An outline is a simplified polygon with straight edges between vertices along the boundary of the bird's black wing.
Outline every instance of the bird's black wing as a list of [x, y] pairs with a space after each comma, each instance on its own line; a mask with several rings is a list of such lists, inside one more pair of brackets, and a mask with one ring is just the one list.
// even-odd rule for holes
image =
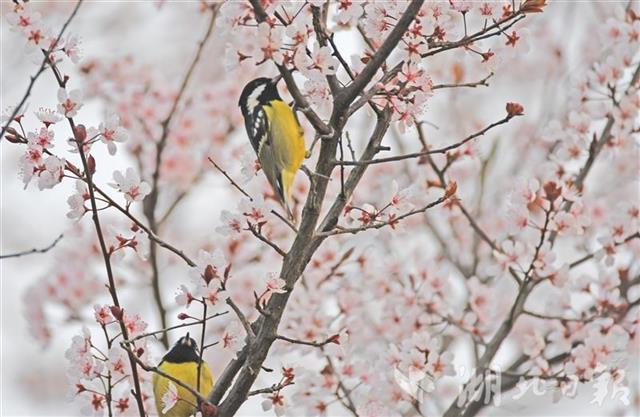
[[269, 122], [266, 113], [260, 105], [253, 112], [252, 118], [247, 118], [246, 123], [247, 123], [246, 127], [250, 141], [257, 155], [259, 155], [261, 147], [266, 144], [270, 145], [271, 141], [269, 133]]

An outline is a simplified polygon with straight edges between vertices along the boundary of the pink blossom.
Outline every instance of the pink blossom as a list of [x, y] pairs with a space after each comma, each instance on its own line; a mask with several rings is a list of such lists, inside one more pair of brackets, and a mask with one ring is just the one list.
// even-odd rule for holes
[[533, 261], [533, 265], [540, 276], [545, 276], [549, 275], [554, 272], [555, 272], [554, 263], [556, 259], [556, 255], [551, 249], [549, 244], [545, 243], [540, 249], [536, 257]]
[[105, 305], [100, 305], [96, 304], [94, 307], [94, 315], [97, 322], [102, 325], [106, 325], [114, 321], [114, 319], [111, 313], [109, 306]]
[[96, 417], [103, 416], [106, 408], [106, 401], [104, 395], [97, 393], [89, 393], [81, 397], [83, 400], [84, 405], [81, 406], [81, 410], [84, 415], [91, 415]]
[[245, 217], [245, 222], [248, 221], [252, 223], [256, 223], [260, 222], [265, 221], [266, 217], [269, 212], [269, 209], [266, 204], [262, 197], [258, 197], [253, 199], [253, 201], [245, 198], [242, 199], [239, 205], [239, 209]]
[[62, 116], [51, 109], [47, 108], [41, 108], [37, 111], [35, 113], [37, 117], [47, 128], [51, 125], [56, 123], [62, 120]]
[[451, 8], [459, 12], [464, 13], [468, 12], [472, 7], [473, 6], [473, 2], [472, 1], [464, 0], [449, 0]]
[[7, 20], [10, 25], [12, 30], [26, 33], [31, 29], [41, 24], [41, 14], [32, 10], [33, 7], [27, 3], [24, 4], [16, 5], [11, 12], [6, 15]]
[[233, 321], [226, 327], [221, 338], [223, 349], [237, 350], [240, 346], [242, 331], [242, 329], [239, 323], [235, 321]]
[[615, 242], [612, 236], [605, 236], [598, 238], [598, 240], [602, 247], [595, 254], [595, 258], [598, 260], [604, 260], [605, 266], [613, 266], [615, 260], [616, 248]]
[[162, 394], [161, 401], [162, 407], [161, 413], [165, 414], [171, 410], [176, 404], [179, 399], [177, 388], [173, 382], [169, 382], [167, 385], [167, 390]]
[[129, 375], [131, 372], [131, 366], [129, 361], [128, 356], [122, 348], [118, 346], [115, 346], [110, 349], [107, 363], [113, 377], [120, 378]]
[[264, 394], [267, 398], [263, 400], [261, 404], [263, 411], [268, 411], [273, 409], [277, 417], [281, 417], [285, 415], [286, 409], [286, 403], [283, 395], [279, 391], [271, 394]]
[[175, 301], [178, 305], [183, 306], [190, 306], [191, 302], [195, 299], [193, 296], [185, 285], [181, 285], [179, 291], [175, 297]]
[[52, 155], [46, 158], [38, 169], [38, 188], [41, 190], [53, 188], [53, 187], [61, 182], [64, 175], [65, 160]]
[[121, 126], [119, 117], [115, 114], [113, 114], [104, 122], [100, 123], [97, 131], [93, 130], [87, 135], [91, 137], [98, 135], [103, 143], [107, 144], [108, 149], [110, 154], [113, 155], [116, 153], [116, 142], [123, 142], [127, 141], [129, 136], [127, 130]]
[[283, 293], [287, 292], [286, 287], [286, 282], [282, 279], [273, 275], [267, 280], [266, 287], [267, 291], [271, 293]]
[[530, 357], [535, 357], [539, 355], [544, 349], [546, 345], [545, 340], [537, 329], [533, 329], [532, 332], [529, 332], [524, 335], [522, 345], [523, 353]]
[[199, 265], [191, 270], [190, 274], [195, 281], [196, 282], [205, 287], [212, 285], [217, 285], [222, 278], [227, 262], [223, 253], [219, 248], [216, 251], [210, 252], [203, 250], [199, 250], [198, 254], [197, 265]]
[[67, 39], [64, 41], [64, 45], [62, 49], [65, 54], [74, 64], [78, 64], [79, 60], [80, 60], [81, 54], [79, 47], [79, 41], [77, 37], [73, 35], [69, 35]]
[[128, 333], [130, 337], [134, 337], [142, 333], [146, 329], [148, 324], [137, 314], [130, 314], [125, 311], [123, 318], [124, 324], [127, 329]]
[[262, 52], [262, 57], [257, 61], [262, 62], [268, 60], [272, 60], [278, 64], [282, 64], [284, 57], [282, 50], [282, 41], [284, 38], [284, 29], [280, 26], [271, 27], [268, 23], [264, 22], [258, 25], [258, 32], [256, 38], [255, 38], [258, 43], [258, 49]]
[[30, 146], [35, 147], [39, 147], [43, 149], [49, 149], [53, 147], [53, 143], [52, 143], [54, 136], [54, 132], [45, 127], [42, 127], [39, 132], [29, 132], [27, 135], [27, 141]]
[[286, 27], [285, 33], [292, 41], [294, 46], [306, 45], [309, 38], [309, 34], [314, 30], [310, 26], [306, 25], [290, 25]]
[[125, 176], [119, 171], [114, 171], [113, 176], [115, 183], [111, 184], [110, 185], [119, 191], [125, 194], [126, 203], [132, 203], [137, 201], [141, 201], [151, 192], [151, 188], [147, 182], [141, 181], [139, 176], [133, 168], [127, 168]]
[[551, 230], [555, 230], [560, 235], [564, 235], [572, 232], [575, 228], [576, 222], [574, 217], [570, 213], [564, 212], [558, 212], [553, 218], [551, 224]]
[[336, 73], [338, 66], [338, 60], [333, 56], [330, 48], [326, 46], [321, 47], [316, 41], [313, 46], [312, 55], [312, 59], [314, 67], [320, 70], [323, 75], [332, 75]]
[[358, 19], [362, 16], [363, 12], [362, 4], [360, 2], [349, 0], [339, 0], [337, 12], [334, 16], [334, 20], [338, 26], [347, 27], [351, 27], [357, 24]]
[[241, 165], [241, 171], [243, 183], [247, 183], [255, 177], [257, 173], [260, 169], [260, 166], [255, 154], [255, 152], [251, 149], [246, 150], [248, 151], [243, 152], [240, 159]]
[[68, 92], [63, 88], [58, 89], [58, 112], [65, 117], [70, 118], [76, 116], [78, 110], [83, 106], [82, 99], [83, 99], [81, 91], [76, 89]]
[[242, 217], [227, 210], [223, 210], [220, 215], [222, 224], [216, 228], [216, 232], [224, 236], [229, 236], [234, 234], [241, 233], [243, 229], [243, 217]]
[[443, 376], [450, 376], [455, 375], [452, 363], [453, 359], [453, 354], [450, 352], [437, 353], [436, 351], [431, 351], [428, 356], [427, 365], [427, 371], [435, 380]]
[[85, 214], [88, 210], [85, 205], [85, 201], [89, 200], [90, 196], [89, 197], [88, 189], [85, 182], [81, 180], [76, 180], [76, 192], [70, 196], [67, 200], [70, 210], [67, 214], [67, 217], [74, 220], [79, 219]]

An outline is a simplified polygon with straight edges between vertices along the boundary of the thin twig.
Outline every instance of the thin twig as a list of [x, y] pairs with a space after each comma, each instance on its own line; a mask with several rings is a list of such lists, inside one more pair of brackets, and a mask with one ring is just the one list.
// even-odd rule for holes
[[[594, 253], [590, 253], [570, 263], [569, 266], [570, 269], [574, 268], [591, 259], [596, 255], [595, 251]], [[640, 238], [640, 232], [637, 232], [628, 236], [621, 241], [615, 242], [614, 246], [619, 246], [624, 244], [628, 242], [633, 239]]]
[[34, 248], [30, 250], [9, 254], [4, 255], [0, 255], [0, 259], [12, 258], [25, 256], [33, 254], [40, 254], [45, 253], [54, 248], [57, 244], [63, 237], [65, 235], [60, 234], [53, 242], [46, 247], [38, 249], [39, 248]]
[[249, 231], [257, 238], [268, 245], [276, 251], [280, 256], [285, 257], [287, 253], [279, 247], [279, 246], [269, 239], [265, 237], [257, 227], [248, 222], [247, 223], [247, 229], [244, 229]]
[[94, 184], [94, 188], [98, 194], [100, 194], [104, 199], [108, 201], [110, 205], [117, 209], [133, 222], [137, 226], [145, 232], [149, 238], [151, 240], [155, 242], [160, 246], [172, 252], [185, 261], [190, 267], [195, 267], [196, 263], [181, 250], [163, 240], [159, 237], [147, 226], [134, 216], [124, 207], [119, 204], [114, 200], [102, 189]]
[[256, 336], [249, 322], [244, 314], [241, 310], [229, 296], [225, 301], [233, 310], [236, 314], [242, 325], [250, 341], [252, 341]]
[[200, 343], [200, 347], [197, 367], [196, 390], [200, 393], [201, 379], [201, 371], [203, 360], [203, 356], [205, 348], [205, 334], [206, 330], [207, 302], [206, 300], [202, 300], [203, 312], [201, 323], [202, 325], [201, 330]]
[[447, 153], [447, 152], [460, 147], [470, 141], [478, 137], [483, 135], [488, 131], [495, 127], [506, 123], [514, 117], [508, 114], [506, 117], [496, 122], [492, 123], [481, 130], [471, 135], [456, 143], [440, 148], [407, 154], [390, 157], [369, 160], [351, 161], [333, 161], [337, 165], [355, 166], [362, 165], [368, 165], [399, 161], [409, 159], [418, 158], [429, 155]]
[[443, 84], [439, 84], [435, 85], [430, 89], [434, 90], [452, 88], [459, 88], [464, 87], [471, 88], [475, 88], [479, 86], [490, 86], [487, 82], [494, 74], [492, 71], [488, 76], [478, 81], [474, 82], [463, 83]]
[[293, 344], [297, 344], [315, 347], [322, 347], [330, 343], [336, 343], [336, 337], [332, 336], [323, 341], [319, 342], [313, 341], [307, 341], [295, 339], [280, 335], [276, 335], [276, 339], [285, 341]]
[[449, 199], [451, 196], [444, 196], [420, 208], [412, 210], [386, 221], [382, 221], [358, 227], [350, 228], [337, 228], [330, 231], [317, 233], [321, 236], [329, 236], [341, 234], [354, 234], [371, 229], [379, 229], [389, 225], [394, 226], [401, 220], [419, 213], [424, 213], [429, 209], [438, 205]]
[[268, 394], [276, 392], [278, 392], [287, 386], [292, 385], [295, 383], [293, 382], [283, 382], [281, 383], [275, 384], [270, 387], [254, 390], [249, 392], [247, 395], [249, 397], [262, 394]]
[[228, 311], [222, 311], [224, 312], [217, 313], [210, 316], [203, 320], [201, 319], [193, 322], [176, 325], [155, 331], [150, 332], [141, 334], [133, 338], [129, 339], [126, 343], [132, 343], [138, 340], [148, 337], [178, 329], [192, 326], [200, 324], [204, 321], [207, 321], [218, 317], [223, 315], [228, 314]]
[[211, 162], [218, 171], [224, 175], [226, 179], [230, 182], [233, 187], [235, 188], [251, 201], [253, 202], [253, 198], [241, 187], [232, 179], [228, 173], [224, 170], [210, 157], [206, 158]]
[[[229, 174], [224, 170], [210, 157], [207, 158], [222, 175], [229, 181], [232, 186], [240, 192], [252, 202], [254, 201], [253, 197], [249, 194], [233, 180]], [[281, 220], [292, 230], [297, 234], [297, 229], [294, 224], [279, 213], [273, 209], [269, 211]]]

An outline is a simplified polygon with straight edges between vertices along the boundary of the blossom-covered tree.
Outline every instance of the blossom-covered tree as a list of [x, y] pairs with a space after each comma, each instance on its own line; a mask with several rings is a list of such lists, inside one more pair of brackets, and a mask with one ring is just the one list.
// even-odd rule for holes
[[[4, 17], [37, 65], [20, 100], [2, 116], [3, 148], [21, 149], [18, 176], [26, 188], [72, 190], [58, 193], [68, 202], [68, 231], [48, 248], [1, 255], [26, 263], [43, 251], [56, 257], [49, 271], [24, 294], [30, 334], [45, 347], [57, 336], [49, 309], [65, 312], [76, 332], [66, 353], [70, 396], [88, 415], [147, 415], [173, 408], [180, 385], [196, 395], [199, 416], [232, 416], [259, 405], [267, 415], [475, 416], [485, 408], [517, 401], [532, 384], [554, 393], [555, 399], [574, 395], [579, 386], [611, 386], [621, 394], [610, 410], [639, 405], [637, 359], [640, 346], [640, 215], [638, 134], [640, 130], [640, 10], [634, 1], [574, 6], [582, 13], [597, 12], [578, 24], [589, 37], [570, 42], [560, 36], [571, 7], [534, 0], [512, 1], [230, 1], [178, 6], [204, 27], [178, 80], [144, 60], [146, 55], [102, 57], [99, 50], [84, 50], [73, 25], [83, 8], [102, 6], [80, 1], [58, 12], [69, 13], [61, 28], [51, 28], [55, 13], [43, 13], [47, 5], [17, 2]], [[262, 172], [245, 134], [237, 100], [244, 85], [256, 76], [283, 77], [279, 90], [300, 116], [309, 155], [294, 184], [294, 219], [288, 218]], [[212, 392], [206, 396], [155, 367], [165, 350], [188, 330], [218, 377]], [[164, 410], [154, 410], [150, 385], [153, 372], [173, 379], [161, 400]], [[58, 96], [56, 103], [35, 103], [36, 112], [25, 106], [35, 89], [48, 89]], [[89, 122], [89, 108], [97, 103], [105, 111], [99, 122]], [[110, 159], [124, 155], [128, 165], [114, 170]]]

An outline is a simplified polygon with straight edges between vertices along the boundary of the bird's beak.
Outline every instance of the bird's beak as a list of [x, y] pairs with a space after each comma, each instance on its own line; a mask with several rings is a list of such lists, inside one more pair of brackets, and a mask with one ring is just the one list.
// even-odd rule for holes
[[188, 332], [187, 331], [186, 338], [189, 339], [190, 333]]
[[275, 77], [271, 80], [274, 85], [277, 85], [280, 80], [282, 79], [282, 75], [279, 75]]

